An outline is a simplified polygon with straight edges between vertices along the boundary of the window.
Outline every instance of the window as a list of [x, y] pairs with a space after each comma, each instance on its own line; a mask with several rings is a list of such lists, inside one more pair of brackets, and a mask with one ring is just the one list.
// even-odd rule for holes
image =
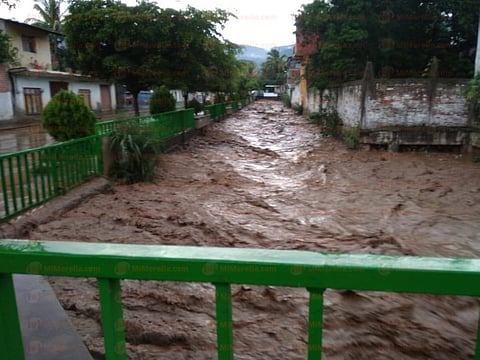
[[91, 91], [88, 89], [80, 89], [78, 93], [80, 97], [82, 97], [86, 105], [91, 109]]
[[36, 44], [35, 37], [31, 36], [27, 36], [23, 35], [22, 37], [22, 41], [23, 51], [28, 52], [36, 53]]
[[43, 107], [42, 104], [42, 100], [41, 96], [42, 90], [39, 88], [24, 88], [23, 90], [25, 102], [25, 111], [26, 115], [36, 115], [41, 113]]

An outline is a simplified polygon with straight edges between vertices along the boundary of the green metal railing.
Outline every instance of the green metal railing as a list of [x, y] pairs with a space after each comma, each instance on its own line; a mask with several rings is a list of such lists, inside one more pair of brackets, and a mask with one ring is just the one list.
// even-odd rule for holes
[[0, 155], [0, 181], [2, 189], [2, 196], [0, 200], [0, 219], [5, 219], [11, 217], [64, 193], [69, 189], [103, 172], [102, 166], [101, 137], [95, 135], [89, 137], [4, 155]]
[[[187, 131], [195, 128], [195, 119], [193, 109], [189, 109], [151, 115], [97, 123], [95, 127], [95, 136], [65, 142], [10, 154], [0, 155], [0, 182], [2, 189], [2, 196], [0, 200], [0, 221], [19, 214], [64, 193], [73, 186], [77, 185], [94, 176], [102, 174], [102, 137], [107, 136], [122, 126], [144, 126], [150, 128], [155, 137], [163, 142], [177, 135], [185, 135]], [[226, 115], [226, 104], [217, 104], [206, 107], [212, 120], [217, 120]]]
[[[106, 359], [127, 359], [120, 279], [213, 283], [216, 289], [217, 351], [219, 360], [233, 360], [234, 348], [231, 284], [265, 285], [306, 288], [309, 293], [308, 360], [321, 359], [322, 353], [324, 290], [329, 289], [342, 289], [480, 297], [480, 259], [457, 259], [357, 254], [327, 254], [304, 251], [141, 245], [64, 242], [42, 242], [22, 240], [6, 240], [0, 242], [0, 354], [11, 354], [11, 359], [23, 359], [23, 346], [15, 299], [12, 274], [34, 274], [52, 276], [85, 277], [96, 278], [98, 282]], [[480, 349], [477, 332], [475, 359], [480, 360]]]
[[105, 136], [110, 134], [122, 126], [146, 126], [151, 127], [160, 140], [166, 140], [174, 136], [182, 133], [195, 127], [195, 121], [193, 109], [189, 109], [185, 110], [182, 110], [138, 117], [96, 123], [96, 134]]
[[223, 103], [219, 103], [221, 104], [217, 104], [206, 106], [205, 105], [205, 109], [208, 113], [212, 121], [217, 121], [225, 116], [227, 112], [226, 109], [226, 105]]

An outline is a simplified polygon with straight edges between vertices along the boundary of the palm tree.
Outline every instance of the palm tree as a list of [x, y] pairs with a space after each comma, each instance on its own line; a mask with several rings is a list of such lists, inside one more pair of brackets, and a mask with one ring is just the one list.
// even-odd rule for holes
[[284, 55], [280, 56], [280, 52], [276, 49], [272, 49], [267, 55], [267, 59], [265, 63], [262, 64], [262, 71], [263, 75], [267, 80], [267, 82], [274, 83], [278, 82], [278, 80], [283, 78], [283, 76], [286, 66], [286, 56]]
[[39, 13], [42, 20], [32, 19], [28, 19], [27, 22], [32, 22], [32, 24], [43, 28], [55, 31], [60, 31], [61, 27], [61, 16], [62, 18], [61, 6], [64, 0], [54, 1], [56, 0], [35, 0], [36, 4], [34, 5], [34, 9]]
[[[58, 32], [61, 30], [61, 26], [63, 14], [61, 11], [61, 7], [65, 0], [35, 0], [34, 9], [39, 13], [41, 20], [37, 19], [28, 19], [27, 22], [29, 22], [33, 25], [49, 30]], [[64, 70], [66, 66], [66, 59], [67, 55], [64, 47], [60, 48], [59, 45], [64, 43], [63, 42], [62, 38], [54, 34], [50, 34], [50, 44], [52, 56], [52, 69]]]

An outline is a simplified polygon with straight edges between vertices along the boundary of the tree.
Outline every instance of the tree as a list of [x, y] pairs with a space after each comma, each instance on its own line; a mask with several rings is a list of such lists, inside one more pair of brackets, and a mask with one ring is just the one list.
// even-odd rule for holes
[[207, 90], [209, 84], [210, 70], [213, 66], [220, 66], [221, 74], [228, 74], [230, 62], [222, 60], [230, 58], [233, 46], [223, 40], [218, 30], [227, 22], [229, 14], [222, 10], [208, 11], [200, 11], [190, 7], [185, 10], [161, 9], [155, 4], [144, 1], [138, 2], [136, 6], [130, 7], [118, 1], [110, 0], [96, 0], [90, 1], [74, 0], [69, 8], [70, 15], [66, 17], [64, 28], [67, 39], [67, 44], [73, 53], [76, 67], [86, 74], [115, 79], [116, 82], [124, 84], [133, 95], [135, 112], [139, 115], [138, 94], [140, 90], [152, 88], [159, 84], [164, 84], [173, 89], [180, 89], [187, 92]]
[[243, 98], [250, 91], [259, 88], [259, 75], [256, 64], [253, 61], [243, 60], [239, 62], [239, 68], [240, 74], [238, 78], [236, 87]]
[[165, 65], [160, 51], [166, 46], [165, 39], [166, 33], [170, 27], [170, 20], [162, 15], [160, 8], [154, 4], [143, 1], [132, 8], [118, 1], [108, 0], [79, 1], [75, 0], [69, 7], [70, 14], [65, 19], [64, 29], [68, 46], [73, 55], [75, 67], [85, 74], [97, 77], [114, 79], [117, 83], [123, 83], [133, 96], [135, 113], [139, 115], [138, 94], [141, 90], [150, 88], [157, 84], [165, 74], [161, 72]]
[[86, 136], [93, 135], [95, 131], [96, 118], [92, 111], [87, 106], [81, 97], [69, 91], [62, 90], [53, 96], [42, 112], [41, 124], [56, 141], [65, 141]]
[[230, 42], [226, 41], [218, 30], [223, 28], [232, 14], [220, 9], [212, 11], [201, 11], [189, 6], [186, 10], [181, 11], [166, 9], [164, 13], [172, 20], [167, 37], [168, 43], [163, 53], [166, 63], [168, 75], [166, 81], [171, 87], [183, 90], [186, 98], [189, 92], [202, 91], [230, 92], [233, 86], [233, 79], [236, 73], [236, 63], [235, 55], [239, 51], [239, 47]]
[[36, 19], [28, 19], [34, 21], [34, 25], [42, 27], [51, 30], [56, 31], [60, 31], [61, 27], [61, 17], [62, 15], [60, 7], [64, 1], [62, 0], [57, 1], [53, 0], [35, 0], [35, 4], [33, 8], [37, 11], [42, 19], [41, 21], [36, 21]]
[[267, 54], [267, 58], [266, 62], [262, 64], [262, 74], [264, 83], [275, 85], [282, 85], [285, 81], [286, 55], [280, 56], [279, 50], [273, 49]]
[[[61, 31], [62, 19], [63, 13], [62, 15], [61, 7], [65, 0], [54, 1], [56, 0], [35, 0], [34, 10], [38, 12], [42, 20], [31, 18], [26, 21], [29, 22], [33, 25], [49, 30], [57, 32]], [[62, 37], [56, 34], [50, 34], [50, 45], [52, 56], [57, 63], [56, 69], [64, 70], [67, 65], [68, 53], [67, 49], [62, 45], [63, 41]]]
[[15, 62], [16, 57], [16, 53], [12, 47], [10, 40], [10, 37], [4, 31], [0, 29], [0, 64], [5, 63], [11, 63]]
[[149, 103], [150, 113], [152, 114], [156, 114], [165, 112], [174, 111], [176, 107], [176, 101], [175, 99], [166, 86], [160, 86], [154, 90]]
[[433, 56], [440, 60], [439, 75], [454, 77], [470, 77], [473, 73], [473, 50], [475, 46], [478, 20], [477, 16], [480, 5], [480, 0], [444, 0], [432, 1], [410, 0], [392, 0], [381, 2], [370, 0], [333, 0], [329, 1], [316, 1], [303, 7], [302, 13], [297, 19], [297, 26], [302, 33], [317, 35], [319, 48], [311, 57], [307, 70], [307, 78], [311, 84], [319, 88], [361, 77], [367, 61], [373, 61], [377, 77], [419, 77], [426, 73]]

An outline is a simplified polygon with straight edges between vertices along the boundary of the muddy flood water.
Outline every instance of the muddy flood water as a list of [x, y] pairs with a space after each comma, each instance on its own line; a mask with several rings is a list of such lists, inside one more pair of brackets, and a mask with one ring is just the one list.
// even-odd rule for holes
[[[311, 250], [320, 252], [461, 257], [480, 257], [480, 167], [458, 155], [433, 153], [398, 153], [351, 151], [338, 141], [321, 135], [319, 128], [276, 102], [259, 101], [209, 128], [206, 135], [193, 138], [186, 148], [160, 157], [155, 183], [114, 186], [111, 192], [95, 196], [56, 220], [38, 227], [29, 234], [31, 239], [72, 241]], [[324, 325], [324, 359], [473, 359], [477, 327], [479, 301], [475, 298], [327, 290], [325, 294]], [[122, 281], [129, 359], [216, 359], [215, 293], [212, 285]], [[307, 352], [308, 295], [306, 290], [275, 287], [233, 286], [235, 359], [305, 359]], [[91, 352], [98, 359], [104, 358], [96, 280], [49, 278], [51, 283]]]

